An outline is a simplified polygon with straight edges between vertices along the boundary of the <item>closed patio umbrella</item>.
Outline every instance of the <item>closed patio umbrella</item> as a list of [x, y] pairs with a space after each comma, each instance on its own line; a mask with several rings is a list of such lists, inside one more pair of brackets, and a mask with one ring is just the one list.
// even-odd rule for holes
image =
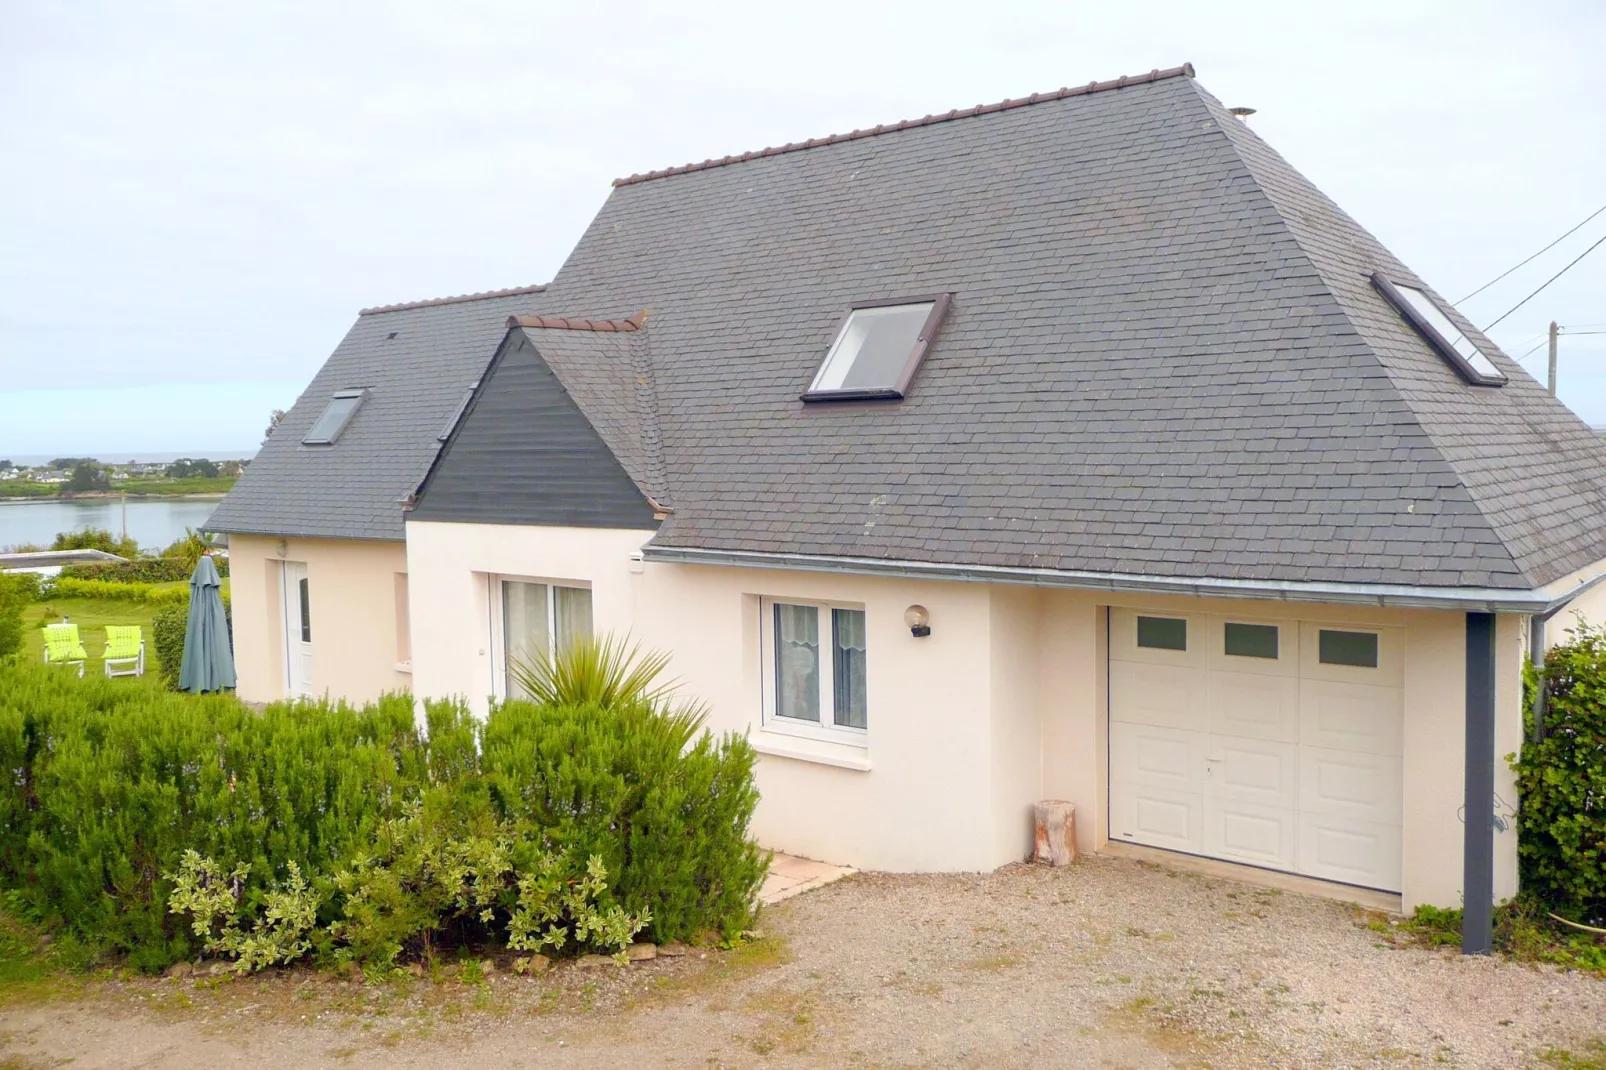
[[210, 556], [202, 556], [193, 572], [190, 584], [189, 613], [179, 685], [181, 690], [199, 693], [236, 687], [236, 678], [230, 640], [220, 590], [220, 579]]

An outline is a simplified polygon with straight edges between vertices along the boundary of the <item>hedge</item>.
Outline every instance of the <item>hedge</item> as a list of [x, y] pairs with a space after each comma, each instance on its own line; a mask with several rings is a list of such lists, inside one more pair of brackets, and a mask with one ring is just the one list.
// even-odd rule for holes
[[[137, 583], [154, 584], [189, 581], [194, 567], [178, 557], [139, 557], [123, 562], [107, 562], [65, 566], [59, 576], [85, 580], [97, 580], [121, 583]], [[215, 554], [213, 560], [221, 578], [228, 576], [228, 558]]]
[[[184, 597], [182, 603], [170, 600], [152, 616], [152, 645], [161, 679], [169, 688], [177, 691], [187, 630], [189, 606], [187, 589], [177, 589]], [[232, 645], [232, 601], [226, 595], [223, 599], [226, 624], [229, 630]]]
[[642, 927], [657, 940], [736, 937], [750, 922], [766, 863], [746, 832], [757, 797], [752, 778], [755, 755], [744, 737], [702, 735], [683, 750], [667, 747], [643, 704], [499, 705], [480, 723], [459, 703], [428, 704], [428, 736], [417, 730], [411, 696], [392, 695], [358, 708], [324, 702], [277, 703], [257, 712], [230, 695], [195, 696], [167, 691], [151, 679], [84, 679], [40, 665], [13, 661], [0, 670], [0, 853], [0, 883], [14, 908], [101, 951], [123, 954], [137, 969], [156, 970], [209, 949], [250, 969], [307, 955], [327, 963], [358, 962], [377, 970], [451, 942], [619, 951]]
[[36, 580], [31, 574], [18, 574], [0, 573], [0, 661], [3, 661], [21, 649], [23, 642], [22, 612], [25, 604], [31, 600], [31, 586], [22, 580], [23, 575]]
[[41, 601], [45, 595], [47, 584], [47, 578], [37, 573], [27, 572], [11, 572], [3, 574], [11, 582], [14, 590], [19, 591], [23, 602], [34, 602]]
[[1551, 648], [1544, 661], [1546, 697], [1543, 740], [1533, 739], [1532, 701], [1538, 680], [1530, 673], [1527, 710], [1528, 736], [1515, 763], [1520, 803], [1517, 819], [1521, 884], [1525, 892], [1538, 896], [1554, 912], [1595, 926], [1606, 924], [1606, 631], [1581, 625], [1569, 642]]
[[105, 580], [83, 579], [61, 575], [56, 578], [49, 591], [49, 596], [55, 598], [77, 598], [137, 602], [155, 605], [168, 605], [188, 602], [189, 594], [187, 587], [164, 587], [150, 583], [118, 582]]

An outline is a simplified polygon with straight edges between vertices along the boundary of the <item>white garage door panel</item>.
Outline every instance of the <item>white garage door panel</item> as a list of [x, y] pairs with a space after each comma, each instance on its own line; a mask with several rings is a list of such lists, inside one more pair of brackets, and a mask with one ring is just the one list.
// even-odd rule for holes
[[[1401, 864], [1404, 645], [1403, 630], [1280, 620], [1277, 659], [1225, 654], [1228, 617], [1189, 614], [1187, 652], [1136, 649], [1134, 611], [1111, 611], [1109, 760], [1110, 838], [1391, 891], [1400, 888]], [[1319, 639], [1322, 629], [1373, 631], [1378, 635], [1379, 666], [1321, 664]]]
[[1272, 806], [1280, 806], [1292, 811], [1298, 806], [1299, 750], [1294, 744], [1226, 737], [1211, 734], [1207, 742], [1207, 769], [1205, 791], [1208, 796]]
[[1112, 782], [1110, 819], [1112, 839], [1195, 853], [1201, 852], [1203, 820], [1202, 796], [1194, 793], [1116, 782]]
[[1111, 778], [1130, 784], [1163, 788], [1195, 794], [1202, 792], [1206, 769], [1204, 760], [1205, 734], [1200, 732], [1117, 723], [1111, 726]]
[[1198, 669], [1188, 666], [1112, 662], [1110, 666], [1111, 707], [1114, 719], [1124, 722], [1195, 730], [1203, 728], [1201, 713], [1205, 699]]
[[1399, 825], [1352, 821], [1304, 813], [1300, 818], [1299, 871], [1317, 877], [1381, 889], [1396, 890], [1400, 887], [1401, 834]]
[[1299, 737], [1299, 680], [1293, 677], [1218, 671], [1210, 673], [1209, 689], [1210, 732], [1226, 735], [1294, 743]]
[[1295, 867], [1298, 832], [1296, 814], [1289, 808], [1262, 806], [1213, 798], [1205, 798], [1204, 854], [1262, 867], [1291, 870]]
[[1301, 749], [1299, 777], [1301, 812], [1379, 823], [1401, 824], [1402, 816], [1402, 761], [1399, 757], [1307, 747]]
[[1307, 679], [1301, 682], [1301, 711], [1300, 742], [1305, 745], [1369, 753], [1396, 755], [1402, 754], [1403, 691], [1397, 688]]

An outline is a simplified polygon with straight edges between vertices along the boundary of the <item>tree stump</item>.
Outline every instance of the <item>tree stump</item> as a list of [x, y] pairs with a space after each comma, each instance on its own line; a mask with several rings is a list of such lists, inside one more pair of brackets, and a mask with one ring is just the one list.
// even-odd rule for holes
[[1035, 829], [1033, 861], [1057, 867], [1068, 866], [1077, 859], [1075, 840], [1074, 804], [1061, 800], [1046, 800], [1034, 804]]

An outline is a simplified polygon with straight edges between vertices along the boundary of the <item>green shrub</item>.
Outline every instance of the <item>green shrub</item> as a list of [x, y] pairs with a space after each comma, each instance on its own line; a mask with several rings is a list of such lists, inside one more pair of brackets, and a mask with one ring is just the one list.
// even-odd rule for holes
[[[766, 863], [746, 833], [754, 805], [753, 752], [743, 737], [702, 734], [695, 707], [678, 706], [653, 683], [662, 659], [632, 669], [630, 651], [607, 643], [578, 676], [612, 685], [569, 695], [585, 701], [504, 703], [481, 725], [460, 702], [427, 703], [428, 738], [418, 732], [411, 696], [389, 696], [361, 708], [304, 701], [251, 709], [230, 695], [175, 695], [153, 680], [81, 679], [29, 663], [0, 665], [0, 886], [15, 909], [93, 948], [124, 953], [135, 967], [154, 970], [205, 949], [249, 971], [304, 956], [385, 970], [402, 955], [427, 954], [441, 943], [500, 942], [517, 949], [588, 947], [620, 954], [644, 926], [659, 940], [738, 935], [750, 922]], [[164, 669], [180, 659], [163, 650]]]
[[231, 957], [238, 972], [248, 972], [295, 961], [312, 949], [310, 936], [316, 924], [321, 895], [309, 887], [295, 861], [287, 862], [289, 876], [283, 887], [264, 891], [261, 910], [248, 933], [241, 928], [242, 892], [251, 867], [242, 863], [226, 874], [217, 865], [189, 849], [184, 852], [178, 873], [170, 876], [174, 886], [168, 900], [170, 913], [191, 915], [193, 932], [208, 952]]
[[152, 588], [148, 591], [144, 600], [147, 605], [159, 606], [180, 604], [187, 605], [191, 594], [187, 585], [174, 587], [159, 586]]
[[105, 529], [86, 528], [75, 531], [59, 533], [50, 546], [50, 550], [95, 549], [127, 558], [137, 557], [139, 553], [138, 543], [131, 538], [116, 535]]
[[166, 606], [155, 613], [152, 619], [152, 646], [160, 679], [172, 690], [177, 690], [187, 629], [188, 613], [187, 598], [184, 603]]
[[291, 862], [310, 877], [328, 873], [373, 841], [382, 823], [425, 788], [425, 761], [408, 696], [392, 696], [358, 710], [324, 704], [280, 704], [256, 713], [229, 696], [191, 696], [169, 693], [144, 680], [79, 679], [28, 664], [0, 668], [0, 759], [11, 773], [0, 787], [0, 863], [5, 883], [31, 915], [76, 934], [95, 947], [127, 953], [134, 966], [155, 969], [194, 953], [204, 943], [167, 908], [186, 851], [248, 867], [238, 894], [252, 911], [269, 904], [268, 894], [296, 878]]
[[145, 602], [155, 588], [150, 583], [128, 583], [82, 579], [61, 575], [56, 578], [53, 590], [53, 598], [87, 598], [91, 599], [136, 602]]
[[12, 585], [15, 597], [20, 597], [21, 602], [26, 603], [42, 601], [47, 595], [47, 589], [53, 589], [53, 584], [47, 582], [48, 578], [37, 573], [25, 572], [11, 572], [3, 575]]
[[503, 703], [492, 710], [483, 730], [483, 769], [510, 817], [539, 825], [573, 864], [597, 855], [614, 878], [612, 891], [626, 910], [650, 914], [653, 940], [685, 939], [711, 929], [732, 940], [750, 923], [753, 900], [768, 865], [747, 832], [759, 796], [752, 777], [756, 754], [744, 736], [700, 734], [702, 706], [675, 700], [673, 685], [659, 682], [668, 660], [607, 639], [580, 644], [556, 662], [515, 667], [525, 691], [542, 701]]
[[[1606, 948], [1592, 936], [1556, 923], [1536, 896], [1526, 892], [1516, 899], [1498, 906], [1494, 914], [1493, 945], [1498, 952], [1524, 962], [1542, 962], [1606, 976]], [[1400, 921], [1394, 931], [1396, 943], [1429, 947], [1459, 947], [1462, 939], [1463, 909], [1444, 909], [1423, 905], [1417, 907], [1413, 915]]]
[[[155, 590], [156, 599], [149, 599], [148, 603], [162, 606], [152, 616], [152, 648], [155, 655], [159, 677], [169, 689], [178, 690], [189, 613], [189, 588], [173, 588], [171, 596], [168, 590]], [[224, 596], [225, 620], [232, 638], [232, 613], [231, 598]]]
[[0, 661], [4, 661], [22, 648], [23, 640], [22, 612], [25, 604], [32, 600], [30, 587], [20, 579], [19, 575], [29, 575], [32, 580], [37, 578], [29, 574], [0, 573]]
[[1606, 922], [1606, 631], [1581, 625], [1570, 641], [1552, 648], [1546, 655], [1544, 673], [1547, 691], [1543, 741], [1531, 739], [1533, 679], [1529, 679], [1528, 735], [1515, 766], [1520, 801], [1517, 822], [1522, 887], [1558, 914], [1598, 926]]
[[[144, 583], [155, 584], [189, 581], [194, 568], [179, 557], [140, 557], [124, 562], [107, 562], [73, 565], [62, 568], [60, 575], [76, 579], [108, 581], [122, 583]], [[218, 565], [220, 575], [227, 575], [225, 558], [217, 557], [213, 561]]]

